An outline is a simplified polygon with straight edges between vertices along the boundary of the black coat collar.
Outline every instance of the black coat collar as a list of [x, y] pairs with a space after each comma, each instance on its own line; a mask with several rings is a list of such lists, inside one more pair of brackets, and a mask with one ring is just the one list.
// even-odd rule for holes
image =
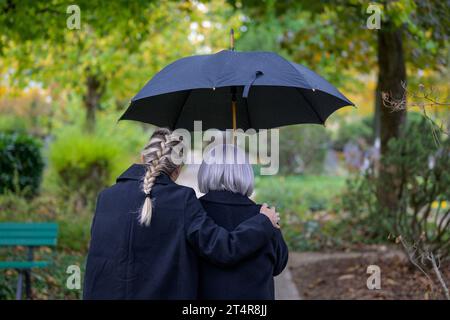
[[255, 205], [255, 203], [250, 199], [248, 197], [238, 193], [234, 193], [229, 191], [211, 191], [206, 194], [200, 198], [200, 200], [205, 201], [225, 204], [240, 205]]
[[[125, 180], [133, 180], [142, 181], [144, 176], [146, 172], [146, 166], [142, 164], [133, 164], [124, 172], [117, 178], [117, 182]], [[163, 173], [161, 173], [156, 179], [155, 183], [158, 184], [167, 184], [174, 183], [167, 174]]]

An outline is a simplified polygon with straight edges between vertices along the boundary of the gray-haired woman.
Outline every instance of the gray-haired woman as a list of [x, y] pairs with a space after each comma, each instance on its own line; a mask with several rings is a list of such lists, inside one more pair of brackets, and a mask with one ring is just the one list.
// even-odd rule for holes
[[276, 216], [274, 211], [263, 207], [261, 213], [253, 219], [240, 224], [231, 233], [216, 225], [206, 214], [192, 189], [178, 185], [174, 182], [177, 178], [181, 167], [173, 161], [172, 154], [182, 142], [167, 129], [157, 129], [142, 152], [143, 164], [134, 164], [119, 177], [116, 184], [101, 192], [98, 198], [96, 210], [91, 229], [91, 239], [85, 275], [84, 299], [195, 299], [198, 295], [198, 255], [222, 265], [233, 264], [255, 252], [269, 241], [276, 229]]
[[[228, 230], [232, 230], [241, 223], [258, 215], [261, 206], [254, 203], [249, 197], [253, 193], [254, 183], [254, 177], [253, 170], [245, 153], [234, 145], [217, 145], [207, 153], [199, 169], [198, 178], [199, 190], [205, 194], [200, 200], [208, 215], [219, 225]], [[272, 239], [252, 255], [231, 266], [218, 266], [203, 258], [200, 264], [199, 299], [274, 299], [274, 284], [273, 277], [281, 273], [287, 264], [288, 256], [288, 250], [280, 231], [277, 229]]]

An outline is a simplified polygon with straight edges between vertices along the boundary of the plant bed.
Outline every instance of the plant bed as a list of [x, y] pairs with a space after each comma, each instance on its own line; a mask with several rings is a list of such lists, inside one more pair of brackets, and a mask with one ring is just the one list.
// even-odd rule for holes
[[[428, 272], [435, 283], [433, 288], [425, 275], [410, 263], [402, 252], [385, 248], [381, 250], [372, 250], [361, 252], [315, 253], [290, 253], [290, 267], [294, 281], [302, 298], [306, 300], [333, 299], [386, 299], [395, 300], [418, 299], [445, 299], [443, 291], [436, 281], [434, 273]], [[380, 267], [381, 273], [381, 290], [368, 290], [367, 285], [367, 280], [370, 275], [367, 271], [368, 265], [376, 265]], [[442, 274], [448, 285], [450, 277], [450, 262], [442, 262], [440, 269]]]

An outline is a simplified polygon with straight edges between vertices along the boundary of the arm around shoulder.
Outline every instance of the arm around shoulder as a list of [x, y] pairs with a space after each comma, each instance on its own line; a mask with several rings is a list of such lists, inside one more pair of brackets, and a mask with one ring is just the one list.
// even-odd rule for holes
[[223, 266], [229, 266], [235, 264], [255, 252], [267, 243], [273, 236], [276, 229], [272, 225], [269, 218], [260, 214], [240, 224], [234, 231], [230, 232], [219, 226], [207, 215], [200, 202], [196, 197], [195, 193], [191, 188], [187, 195], [184, 215], [186, 236], [189, 243], [196, 249], [199, 254], [207, 259], [211, 262]]

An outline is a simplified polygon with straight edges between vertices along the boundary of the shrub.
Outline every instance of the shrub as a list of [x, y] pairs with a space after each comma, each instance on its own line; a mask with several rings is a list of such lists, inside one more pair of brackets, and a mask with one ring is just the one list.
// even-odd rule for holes
[[[421, 243], [427, 250], [446, 257], [450, 251], [450, 211], [445, 202], [449, 200], [448, 187], [450, 183], [450, 142], [448, 137], [444, 138], [440, 135], [433, 135], [433, 130], [438, 131], [429, 121], [423, 118], [419, 121], [413, 117], [414, 121], [409, 121], [402, 138], [390, 140], [389, 151], [385, 157], [385, 165], [396, 168], [397, 175], [393, 178], [400, 180], [401, 189], [397, 197], [399, 206], [388, 212], [381, 207], [377, 200], [376, 186], [383, 183], [373, 169], [369, 170], [362, 176], [356, 177], [349, 181], [349, 191], [344, 198], [344, 208], [350, 212], [351, 218], [355, 227], [360, 230], [360, 234], [372, 239], [387, 240], [388, 235], [401, 235], [404, 240], [413, 243]], [[350, 227], [354, 232], [355, 228]]]
[[423, 240], [430, 251], [447, 256], [450, 252], [450, 209], [445, 203], [449, 200], [450, 172], [450, 141], [447, 135], [444, 140], [440, 133], [433, 136], [432, 129], [436, 134], [439, 130], [425, 118], [420, 122], [414, 122], [410, 124], [403, 139], [395, 139], [388, 144], [391, 151], [385, 165], [400, 168], [398, 180], [402, 181], [402, 192], [399, 198], [399, 207], [396, 213], [395, 228], [395, 233], [411, 241]]
[[75, 213], [64, 199], [58, 199], [52, 196], [46, 195], [40, 195], [31, 199], [27, 199], [17, 194], [9, 192], [0, 196], [0, 222], [55, 222], [59, 224], [58, 245], [58, 251], [63, 250], [75, 251], [84, 253], [87, 249], [90, 236], [90, 227], [92, 220], [92, 212], [85, 210], [79, 210]]
[[316, 174], [322, 172], [324, 162], [329, 141], [329, 136], [326, 130], [322, 126], [316, 125], [303, 125], [299, 126], [291, 126], [280, 129], [280, 172], [283, 174], [309, 173]]
[[0, 193], [7, 191], [23, 192], [29, 195], [35, 195], [38, 191], [42, 175], [44, 164], [42, 156], [40, 151], [41, 145], [40, 141], [24, 133], [4, 132], [0, 132]]
[[113, 140], [82, 132], [78, 129], [72, 129], [66, 131], [57, 137], [56, 141], [50, 146], [51, 178], [55, 184], [57, 194], [69, 200], [78, 209], [93, 205], [99, 191], [105, 187], [112, 181], [119, 154], [119, 150]]
[[373, 129], [373, 117], [371, 116], [369, 117], [365, 117], [356, 121], [348, 123], [341, 123], [336, 138], [333, 142], [333, 147], [337, 150], [343, 150], [345, 144], [349, 142], [358, 143], [363, 143], [370, 146], [373, 142], [373, 138], [374, 134]]

